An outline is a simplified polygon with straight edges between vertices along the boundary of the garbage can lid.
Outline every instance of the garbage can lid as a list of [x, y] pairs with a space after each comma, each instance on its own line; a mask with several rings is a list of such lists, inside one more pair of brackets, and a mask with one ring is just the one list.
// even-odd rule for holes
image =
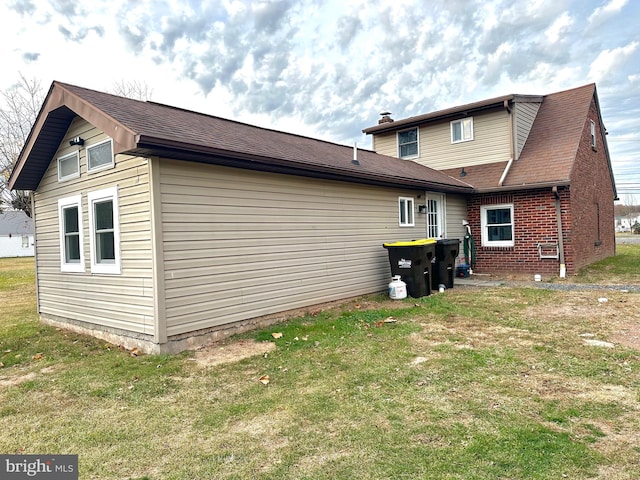
[[383, 244], [384, 247], [390, 247], [411, 246], [419, 246], [437, 243], [435, 238], [424, 238], [426, 239], [421, 239], [409, 241], [403, 241], [388, 243]]

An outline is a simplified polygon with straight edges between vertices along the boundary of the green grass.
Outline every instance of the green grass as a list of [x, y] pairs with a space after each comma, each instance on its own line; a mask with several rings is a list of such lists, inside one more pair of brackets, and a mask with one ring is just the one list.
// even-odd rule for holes
[[616, 255], [594, 263], [583, 268], [578, 274], [576, 280], [581, 283], [590, 283], [599, 284], [603, 283], [614, 284], [640, 284], [640, 245], [620, 244], [616, 246]]
[[[614, 349], [586, 347], [580, 334], [590, 332], [609, 341], [625, 326], [640, 323], [640, 294], [607, 292], [609, 303], [599, 304], [600, 292], [562, 292], [528, 288], [456, 288], [423, 299], [392, 302], [377, 294], [234, 338], [231, 342], [274, 342], [274, 350], [221, 365], [204, 366], [194, 352], [171, 356], [147, 355], [137, 356], [102, 341], [41, 325], [34, 308], [33, 262], [0, 260], [0, 383], [0, 451], [6, 453], [78, 453], [81, 478], [120, 479], [384, 479], [534, 479], [567, 478], [635, 479], [640, 477], [640, 450], [636, 439], [640, 424], [640, 352], [618, 344]], [[266, 374], [270, 380], [267, 386], [258, 380]]]

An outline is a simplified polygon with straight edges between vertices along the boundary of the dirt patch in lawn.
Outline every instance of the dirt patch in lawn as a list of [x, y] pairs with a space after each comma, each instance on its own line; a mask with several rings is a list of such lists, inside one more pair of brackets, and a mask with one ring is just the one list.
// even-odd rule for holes
[[194, 359], [197, 365], [203, 367], [207, 367], [237, 362], [243, 359], [259, 355], [263, 355], [275, 349], [276, 345], [272, 342], [257, 342], [251, 339], [219, 344], [215, 344], [201, 348], [195, 351]]

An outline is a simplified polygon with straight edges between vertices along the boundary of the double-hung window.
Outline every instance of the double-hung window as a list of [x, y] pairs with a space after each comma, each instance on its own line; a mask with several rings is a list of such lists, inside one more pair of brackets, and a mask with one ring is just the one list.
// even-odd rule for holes
[[79, 177], [80, 173], [79, 164], [79, 154], [77, 151], [72, 153], [62, 156], [57, 159], [58, 171], [58, 181], [64, 181]]
[[466, 118], [450, 122], [451, 134], [451, 143], [457, 143], [461, 142], [470, 141], [474, 139], [473, 125], [473, 117], [468, 117], [470, 118]]
[[108, 139], [102, 142], [86, 147], [87, 157], [87, 167], [89, 172], [93, 172], [113, 167], [114, 165], [114, 158], [112, 144], [112, 139]]
[[413, 158], [418, 156], [419, 149], [418, 148], [418, 128], [414, 128], [409, 130], [405, 130], [397, 133], [398, 149], [398, 156], [401, 158]]
[[399, 211], [399, 226], [415, 226], [414, 217], [414, 199], [411, 197], [399, 197], [398, 201]]
[[118, 190], [116, 186], [108, 189], [88, 193], [88, 200], [90, 231], [91, 273], [100, 273], [117, 274], [121, 273], [120, 248], [119, 212], [118, 203]]
[[514, 235], [513, 204], [507, 204], [503, 205], [481, 206], [481, 229], [482, 227], [481, 237], [483, 246], [509, 247], [514, 246]]
[[81, 197], [78, 195], [58, 200], [59, 233], [60, 237], [60, 253], [61, 271], [68, 272], [85, 272], [83, 246], [82, 214]]

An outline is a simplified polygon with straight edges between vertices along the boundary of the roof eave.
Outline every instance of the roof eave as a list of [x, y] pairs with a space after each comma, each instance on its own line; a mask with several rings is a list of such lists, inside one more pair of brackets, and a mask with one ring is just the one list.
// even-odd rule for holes
[[474, 189], [474, 193], [492, 193], [510, 191], [517, 191], [550, 188], [555, 186], [562, 187], [570, 186], [570, 180], [566, 179], [565, 180], [547, 181], [543, 182], [531, 183], [516, 185], [507, 185], [492, 187], [483, 187]]
[[441, 182], [405, 177], [394, 176], [387, 174], [383, 175], [357, 168], [343, 168], [319, 164], [309, 164], [292, 160], [278, 159], [200, 146], [144, 136], [139, 138], [137, 147], [127, 153], [150, 157], [154, 156], [216, 165], [294, 175], [343, 181], [398, 188], [412, 188], [451, 193], [469, 193], [473, 191], [472, 187], [463, 185], [446, 184]]

